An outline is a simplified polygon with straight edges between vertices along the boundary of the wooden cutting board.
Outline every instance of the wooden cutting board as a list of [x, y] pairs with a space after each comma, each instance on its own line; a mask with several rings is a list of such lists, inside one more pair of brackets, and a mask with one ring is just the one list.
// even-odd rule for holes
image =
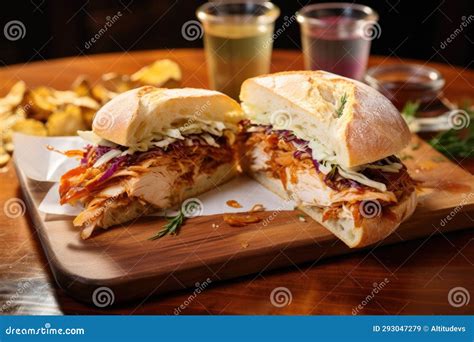
[[[80, 239], [78, 229], [72, 226], [71, 217], [44, 214], [38, 211], [38, 206], [52, 184], [28, 180], [18, 168], [17, 173], [21, 184], [28, 209], [56, 280], [60, 287], [79, 300], [93, 303], [93, 292], [100, 287], [108, 287], [113, 293], [116, 303], [147, 298], [153, 295], [203, 284], [208, 278], [213, 282], [309, 261], [315, 261], [331, 256], [349, 253], [353, 251], [340, 242], [323, 227], [307, 217], [305, 223], [299, 220], [300, 211], [263, 212], [257, 214], [263, 218], [262, 222], [242, 227], [232, 227], [223, 222], [222, 215], [191, 218], [187, 221], [178, 236], [168, 236], [156, 241], [147, 240], [163, 225], [164, 220], [153, 217], [144, 218], [125, 226], [107, 230], [86, 241]], [[419, 195], [419, 204], [413, 216], [381, 244], [390, 244], [474, 226], [474, 176], [444, 157], [415, 135], [410, 145], [401, 155], [411, 174], [423, 186]]]

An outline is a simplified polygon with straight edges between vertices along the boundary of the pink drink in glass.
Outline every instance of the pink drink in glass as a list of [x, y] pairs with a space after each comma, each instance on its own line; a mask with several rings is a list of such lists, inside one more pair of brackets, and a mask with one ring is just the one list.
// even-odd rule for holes
[[[315, 70], [323, 70], [358, 80], [362, 79], [366, 70], [370, 49], [371, 42], [370, 37], [365, 36], [378, 17], [371, 9], [365, 6], [346, 4], [320, 4], [308, 6], [302, 9], [298, 15], [298, 19], [301, 25], [301, 35], [306, 69]], [[348, 7], [352, 10], [347, 11]]]

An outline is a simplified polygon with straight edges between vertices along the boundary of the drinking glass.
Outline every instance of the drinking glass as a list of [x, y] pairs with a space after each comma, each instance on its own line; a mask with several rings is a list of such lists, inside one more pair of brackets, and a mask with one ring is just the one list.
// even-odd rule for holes
[[297, 19], [300, 24], [305, 65], [305, 69], [318, 70], [323, 70], [358, 80], [362, 79], [366, 69], [370, 50], [371, 40], [379, 37], [381, 33], [380, 27], [377, 22], [379, 16], [374, 10], [367, 6], [349, 3], [322, 3], [303, 7], [297, 14]]
[[204, 43], [210, 83], [211, 88], [221, 91], [238, 100], [241, 84], [245, 79], [259, 75], [268, 73], [270, 69], [271, 55], [273, 40], [274, 23], [280, 12], [278, 8], [270, 2], [252, 1], [229, 1], [221, 2], [209, 2], [199, 7], [196, 13], [204, 28]]

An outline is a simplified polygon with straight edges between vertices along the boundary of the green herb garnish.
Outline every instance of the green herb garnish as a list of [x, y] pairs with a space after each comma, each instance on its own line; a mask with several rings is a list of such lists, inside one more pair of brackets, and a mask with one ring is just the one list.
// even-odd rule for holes
[[337, 117], [341, 117], [343, 113], [343, 111], [347, 101], [347, 95], [345, 92], [344, 94], [340, 99], [340, 104], [337, 110], [336, 111]]
[[411, 101], [407, 101], [404, 106], [401, 112], [402, 115], [406, 118], [414, 118], [420, 106], [420, 102], [418, 101], [413, 102]]
[[160, 238], [166, 235], [177, 234], [178, 230], [185, 220], [185, 216], [182, 210], [180, 209], [179, 213], [175, 216], [167, 217], [165, 218], [169, 221], [163, 226], [163, 229], [148, 239], [151, 240], [155, 240]]
[[470, 123], [465, 129], [459, 130], [453, 128], [447, 131], [439, 133], [429, 141], [430, 145], [448, 157], [452, 158], [457, 157], [465, 158], [469, 157], [473, 157], [474, 145], [474, 124], [472, 123], [474, 119], [474, 111], [467, 103], [463, 109], [469, 115]]

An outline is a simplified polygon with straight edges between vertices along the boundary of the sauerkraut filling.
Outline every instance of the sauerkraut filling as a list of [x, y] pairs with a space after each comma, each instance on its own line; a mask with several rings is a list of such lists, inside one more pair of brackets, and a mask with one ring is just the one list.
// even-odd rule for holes
[[301, 205], [321, 207], [324, 211], [324, 219], [335, 218], [352, 215], [356, 220], [360, 215], [356, 210], [361, 202], [370, 200], [377, 201], [383, 207], [387, 207], [400, 201], [414, 190], [414, 182], [410, 177], [406, 168], [396, 156], [390, 156], [376, 162], [359, 166], [355, 168], [345, 168], [335, 163], [331, 160], [314, 158], [315, 152], [309, 142], [298, 138], [289, 130], [276, 130], [270, 125], [261, 125], [253, 124], [248, 121], [242, 121], [241, 126], [243, 133], [240, 137], [246, 159], [252, 171], [264, 172], [274, 178], [281, 180], [282, 185]]

